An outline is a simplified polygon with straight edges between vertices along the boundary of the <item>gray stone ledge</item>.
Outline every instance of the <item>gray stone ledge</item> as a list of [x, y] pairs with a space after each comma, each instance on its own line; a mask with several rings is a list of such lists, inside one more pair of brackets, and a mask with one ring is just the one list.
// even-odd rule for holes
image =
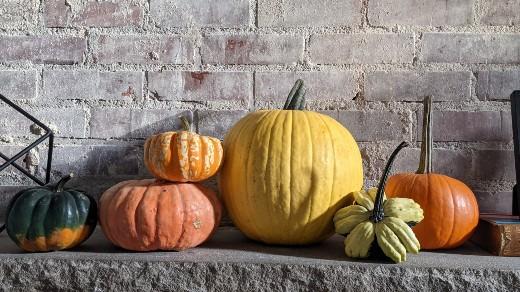
[[411, 255], [407, 262], [398, 265], [380, 260], [355, 261], [344, 256], [342, 238], [337, 236], [319, 245], [292, 248], [259, 244], [245, 239], [235, 228], [221, 228], [212, 240], [200, 247], [181, 252], [164, 252], [132, 253], [114, 247], [105, 239], [99, 230], [82, 246], [73, 251], [30, 254], [22, 253], [3, 233], [0, 237], [0, 276], [1, 290], [10, 291], [77, 291], [148, 291], [152, 290], [191, 291], [257, 291], [461, 291], [512, 291], [520, 286], [520, 259], [495, 257], [470, 244], [454, 251], [444, 252], [423, 252], [419, 255]]

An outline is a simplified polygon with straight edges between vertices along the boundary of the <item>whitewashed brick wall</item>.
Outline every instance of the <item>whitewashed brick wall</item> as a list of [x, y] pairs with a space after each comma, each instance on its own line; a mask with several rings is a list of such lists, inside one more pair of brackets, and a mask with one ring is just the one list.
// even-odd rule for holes
[[[514, 89], [520, 89], [520, 0], [196, 0], [0, 0], [0, 92], [50, 125], [57, 135], [53, 177], [73, 171], [80, 175], [75, 184], [97, 195], [116, 181], [149, 176], [142, 163], [142, 143], [149, 134], [180, 128], [178, 116], [184, 114], [192, 117], [199, 132], [222, 138], [233, 123], [250, 111], [260, 108], [277, 108], [281, 106], [294, 81], [302, 77], [308, 85], [308, 107], [334, 117], [352, 131], [362, 150], [367, 184], [372, 184], [378, 177], [390, 151], [401, 140], [410, 140], [415, 147], [407, 150], [397, 163], [397, 171], [412, 171], [416, 168], [420, 145], [421, 101], [427, 94], [434, 97], [435, 170], [464, 180], [476, 192], [482, 211], [509, 211], [514, 174], [509, 96]], [[12, 155], [37, 137], [40, 131], [0, 104], [0, 151]], [[11, 168], [0, 174], [0, 202], [5, 202], [18, 186], [31, 183]], [[45, 166], [45, 146], [40, 148], [30, 162], [18, 162], [42, 176]]]

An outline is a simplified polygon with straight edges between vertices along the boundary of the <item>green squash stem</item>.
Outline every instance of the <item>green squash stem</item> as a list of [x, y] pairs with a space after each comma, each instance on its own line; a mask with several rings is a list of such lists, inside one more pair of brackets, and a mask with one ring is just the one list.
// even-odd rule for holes
[[73, 173], [70, 174], [64, 177], [54, 186], [53, 191], [56, 192], [62, 192], [64, 188], [64, 185], [74, 177]]
[[181, 116], [180, 118], [182, 125], [183, 132], [184, 131], [192, 132], [192, 126], [190, 122], [185, 116]]
[[432, 172], [432, 152], [433, 148], [432, 129], [431, 118], [432, 114], [431, 112], [432, 102], [431, 97], [427, 96], [424, 100], [423, 120], [422, 137], [421, 151], [419, 169], [415, 172], [418, 174], [427, 174]]
[[375, 223], [382, 221], [384, 217], [383, 205], [383, 201], [384, 189], [386, 185], [387, 179], [394, 161], [398, 153], [404, 148], [409, 146], [409, 143], [403, 141], [393, 152], [390, 157], [387, 163], [380, 181], [378, 187], [374, 204], [374, 208], [370, 217], [370, 220]]
[[305, 89], [303, 80], [299, 79], [295, 82], [295, 83], [288, 96], [284, 105], [283, 109], [286, 110], [303, 110], [305, 106], [305, 97], [306, 89]]

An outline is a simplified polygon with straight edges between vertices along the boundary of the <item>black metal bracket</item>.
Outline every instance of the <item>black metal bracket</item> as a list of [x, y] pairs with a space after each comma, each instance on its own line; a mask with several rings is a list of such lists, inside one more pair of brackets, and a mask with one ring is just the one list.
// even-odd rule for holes
[[[49, 183], [50, 179], [52, 160], [54, 137], [52, 130], [40, 121], [15, 104], [4, 96], [0, 94], [0, 99], [12, 108], [40, 127], [45, 130], [46, 133], [38, 139], [12, 157], [10, 158], [0, 152], [0, 157], [6, 162], [0, 165], [0, 172], [6, 168], [11, 165], [38, 184], [40, 185], [44, 185]], [[36, 147], [48, 138], [49, 139], [47, 165], [45, 178], [45, 182], [30, 173], [23, 167], [17, 164], [16, 161], [21, 157], [26, 154], [32, 149]]]
[[520, 145], [519, 141], [520, 137], [520, 99], [520, 90], [514, 91], [511, 95], [511, 107], [512, 121], [513, 131], [514, 153], [514, 157], [516, 173], [516, 178], [517, 184], [514, 186], [513, 191], [512, 214], [516, 216], [520, 216], [520, 153]]

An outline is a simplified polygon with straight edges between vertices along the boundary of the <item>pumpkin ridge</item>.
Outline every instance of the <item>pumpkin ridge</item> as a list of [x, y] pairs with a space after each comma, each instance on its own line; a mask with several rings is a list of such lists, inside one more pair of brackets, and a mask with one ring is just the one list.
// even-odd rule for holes
[[[235, 148], [239, 146], [237, 146], [236, 141], [246, 126], [249, 120], [253, 119], [254, 114], [250, 114], [252, 115], [247, 115], [238, 122], [235, 128], [226, 135], [225, 143], [232, 146], [227, 147], [226, 145], [224, 154], [231, 152], [236, 152]], [[235, 214], [234, 215], [234, 210], [238, 207], [234, 204], [235, 200], [224, 200], [224, 204], [229, 211], [229, 214], [233, 221], [234, 222], [238, 222], [243, 219], [234, 218]], [[222, 175], [219, 180], [221, 184], [225, 185], [224, 189], [231, 189], [232, 187], [228, 181], [222, 180]], [[223, 199], [224, 198], [229, 195], [227, 191], [222, 192]], [[236, 165], [232, 165], [225, 168], [224, 171], [228, 169], [234, 168]]]
[[[270, 124], [263, 126], [266, 128], [265, 131], [268, 135], [267, 143], [266, 148], [267, 149], [265, 155], [265, 162], [262, 167], [263, 168], [261, 173], [262, 173], [266, 174], [269, 163], [270, 152], [272, 144], [270, 141], [272, 136], [273, 126], [280, 112], [277, 112], [275, 116], [273, 113], [274, 118], [270, 120], [266, 121], [271, 123]], [[264, 190], [268, 190], [269, 186], [264, 175], [263, 184], [263, 188]], [[271, 226], [275, 226], [276, 222], [274, 224], [273, 221], [272, 216], [268, 216], [269, 220]], [[270, 213], [271, 211], [272, 210], [267, 210], [269, 211], [265, 213]], [[263, 206], [263, 203], [258, 205]]]
[[[138, 206], [135, 213], [137, 220], [135, 223], [139, 234], [138, 238], [140, 238], [146, 250], [149, 250], [153, 248], [155, 238], [155, 234], [157, 230], [157, 226], [155, 226], [155, 220], [148, 220], [148, 207], [151, 205], [155, 205], [155, 197], [151, 194], [154, 189], [154, 183], [149, 184], [140, 199]], [[131, 192], [127, 194], [128, 197], [131, 193]]]
[[[310, 140], [310, 141], [314, 141], [313, 139], [312, 130], [309, 118], [310, 112], [304, 111], [303, 111], [305, 119], [307, 127], [308, 133]], [[314, 154], [314, 150], [313, 145], [312, 143], [308, 143], [310, 150], [311, 157], [310, 164], [310, 169], [313, 169], [313, 164], [315, 155]], [[311, 214], [312, 206], [312, 196], [311, 196], [309, 202], [307, 203], [308, 207], [308, 214], [306, 222], [309, 222]], [[306, 230], [308, 226], [308, 224], [304, 224], [302, 233], [304, 237], [306, 241]], [[313, 172], [310, 173], [310, 178], [308, 178], [312, 181]], [[312, 192], [313, 187], [311, 183], [309, 192]]]
[[[118, 191], [124, 185], [124, 181], [119, 183], [109, 188], [100, 199], [100, 213], [105, 213], [106, 206], [110, 205], [114, 199], [116, 190]], [[109, 230], [109, 225], [105, 217], [100, 216], [100, 220], [99, 221], [102, 228], [102, 230], [105, 235], [109, 240], [114, 241], [112, 237], [111, 232], [104, 232]]]
[[[293, 172], [292, 162], [292, 158], [293, 148], [295, 145], [293, 144], [295, 131], [294, 130], [294, 117], [295, 111], [291, 110], [292, 111], [289, 111], [285, 118], [287, 119], [290, 118], [290, 127], [287, 127], [291, 130], [291, 135], [288, 135], [290, 138], [288, 145], [290, 145], [289, 156], [288, 176], [287, 176], [289, 181], [288, 182], [289, 196], [287, 196], [288, 200], [288, 215], [287, 220], [288, 224], [291, 224], [292, 206], [292, 196], [291, 194], [293, 190], [292, 185], [293, 181], [293, 177], [292, 170]], [[285, 236], [286, 236], [290, 239], [292, 236], [292, 234], [286, 233]], [[281, 133], [285, 134], [285, 130]]]
[[[35, 204], [33, 208], [31, 208], [31, 213], [30, 217], [31, 219], [28, 228], [21, 238], [24, 240], [28, 240], [32, 241], [39, 237], [44, 237], [45, 239], [46, 233], [46, 228], [44, 224], [45, 219], [50, 205], [50, 196], [43, 196], [37, 199]], [[43, 213], [38, 213], [36, 209], [41, 203], [43, 200], [47, 200], [46, 205], [42, 205], [47, 208], [41, 210]], [[33, 236], [31, 231], [37, 227], [39, 227]], [[45, 249], [48, 247], [46, 243]]]
[[455, 220], [456, 216], [455, 211], [455, 204], [453, 196], [453, 190], [451, 185], [444, 177], [440, 177], [439, 176], [438, 181], [442, 181], [445, 186], [450, 191], [450, 194], [449, 194], [452, 206], [451, 210], [450, 211], [452, 218], [450, 226], [450, 230], [448, 234], [448, 236], [443, 236], [444, 239], [445, 237], [445, 241], [440, 245], [445, 247], [450, 245], [450, 242], [453, 236]]
[[[319, 113], [318, 115], [317, 115], [322, 122], [324, 124], [328, 134], [332, 150], [333, 156], [334, 157], [336, 157], [336, 151], [332, 132], [329, 127], [327, 123]], [[336, 173], [336, 168], [338, 167], [336, 162], [334, 162], [334, 166], [332, 169], [332, 181], [330, 189], [331, 191], [329, 195], [328, 196], [328, 200], [329, 198], [327, 205], [330, 206], [331, 200], [331, 198], [334, 194], [335, 189]], [[323, 229], [323, 226], [327, 224], [327, 222], [323, 222], [322, 228], [319, 230]]]
[[[19, 205], [24, 205], [25, 203], [32, 204], [33, 199], [28, 197], [31, 196], [37, 197], [40, 196], [36, 201], [40, 201], [38, 200], [45, 195], [37, 193], [43, 188], [33, 188], [35, 189], [28, 190], [27, 193], [22, 196], [16, 198], [8, 212], [6, 223], [7, 231], [8, 235], [17, 243], [20, 241], [18, 241], [19, 235], [23, 235], [25, 237], [30, 226], [31, 221], [24, 222], [28, 218], [32, 218], [35, 204], [34, 202], [31, 208], [23, 208]], [[18, 210], [22, 211], [31, 212], [30, 215], [32, 216], [22, 216], [22, 218], [15, 218], [18, 220], [9, 220], [14, 210], [17, 214]]]
[[201, 157], [203, 157], [203, 159], [201, 159], [201, 168], [200, 166], [202, 176], [208, 176], [211, 172], [212, 161], [210, 161], [211, 158], [209, 152], [210, 154], [210, 147], [209, 145], [210, 141], [204, 136], [200, 136], [200, 143], [201, 141], [200, 147]]
[[[449, 183], [447, 183], [448, 187], [450, 190], [450, 195], [452, 202], [453, 206], [452, 211], [453, 215], [453, 221], [451, 231], [447, 241], [445, 245], [446, 245], [449, 247], [453, 245], [454, 235], [454, 226], [457, 226], [458, 222], [458, 216], [456, 216], [455, 210], [457, 205], [455, 201], [454, 195], [454, 191], [451, 184]], [[448, 180], [447, 179], [443, 177], [444, 180]]]
[[154, 237], [152, 243], [153, 248], [156, 249], [161, 246], [160, 241], [160, 229], [159, 231], [160, 226], [159, 222], [160, 218], [159, 213], [159, 209], [161, 202], [161, 197], [163, 194], [163, 192], [159, 192], [157, 202], [156, 200], [155, 208], [156, 212], [155, 217], [155, 223], [156, 229], [155, 227]]
[[[248, 205], [253, 207], [257, 205], [256, 202], [255, 197], [249, 189], [249, 183], [248, 176], [250, 158], [256, 159], [256, 157], [251, 155], [252, 146], [258, 131], [260, 129], [259, 125], [260, 125], [271, 115], [267, 110], [260, 118], [256, 124], [253, 130], [253, 134], [251, 136], [249, 143], [248, 151], [247, 160], [245, 164], [245, 168], [244, 173], [246, 173], [245, 189], [246, 193], [246, 201]], [[251, 224], [256, 233], [255, 237], [261, 238], [263, 233], [258, 226], [255, 220], [252, 220], [253, 223]], [[280, 110], [274, 118], [275, 122], [280, 115], [281, 111]], [[269, 149], [266, 156], [269, 157]], [[272, 131], [269, 135], [272, 136]], [[276, 226], [275, 224], [271, 226]], [[271, 222], [271, 215], [270, 220]]]
[[182, 174], [180, 165], [178, 157], [177, 140], [179, 136], [179, 133], [175, 132], [170, 135], [168, 139], [169, 147], [169, 152], [168, 150], [170, 162], [166, 165], [165, 166], [165, 174], [174, 177], [182, 178]]
[[[125, 213], [129, 212], [128, 207], [129, 207], [127, 198], [131, 193], [134, 197], [138, 193], [138, 199], [134, 209], [130, 211], [134, 214], [133, 218], [128, 218], [128, 224], [130, 227], [130, 231], [135, 231], [134, 235], [130, 233], [130, 237], [129, 240], [134, 240], [141, 237], [140, 232], [137, 227], [138, 223], [138, 213], [137, 211], [143, 199], [146, 192], [150, 185], [143, 185], [143, 189], [142, 192], [132, 192], [136, 186], [140, 186], [138, 181], [136, 181], [135, 184], [131, 184], [127, 185], [128, 191], [123, 192], [122, 187], [119, 191], [122, 198], [121, 199], [125, 204], [121, 203], [115, 206], [116, 213], [118, 216], [116, 217], [119, 221], [123, 217]], [[128, 231], [116, 227], [117, 233], [126, 234]], [[120, 238], [119, 243], [121, 246], [121, 240]], [[124, 214], [119, 216], [121, 212]], [[130, 188], [131, 185], [134, 188]], [[117, 226], [123, 226], [119, 224]], [[125, 242], [124, 245], [128, 245]], [[122, 239], [125, 240], [124, 236]], [[134, 237], [134, 239], [131, 238]]]
[[178, 243], [181, 244], [183, 243], [185, 232], [186, 234], [186, 228], [185, 223], [184, 225], [187, 216], [186, 215], [186, 202], [184, 201], [184, 197], [180, 190], [179, 186], [177, 185], [176, 184], [175, 189], [179, 196], [182, 207], [180, 208], [182, 211], [182, 220], [180, 220], [181, 224], [181, 233], [178, 240]]

